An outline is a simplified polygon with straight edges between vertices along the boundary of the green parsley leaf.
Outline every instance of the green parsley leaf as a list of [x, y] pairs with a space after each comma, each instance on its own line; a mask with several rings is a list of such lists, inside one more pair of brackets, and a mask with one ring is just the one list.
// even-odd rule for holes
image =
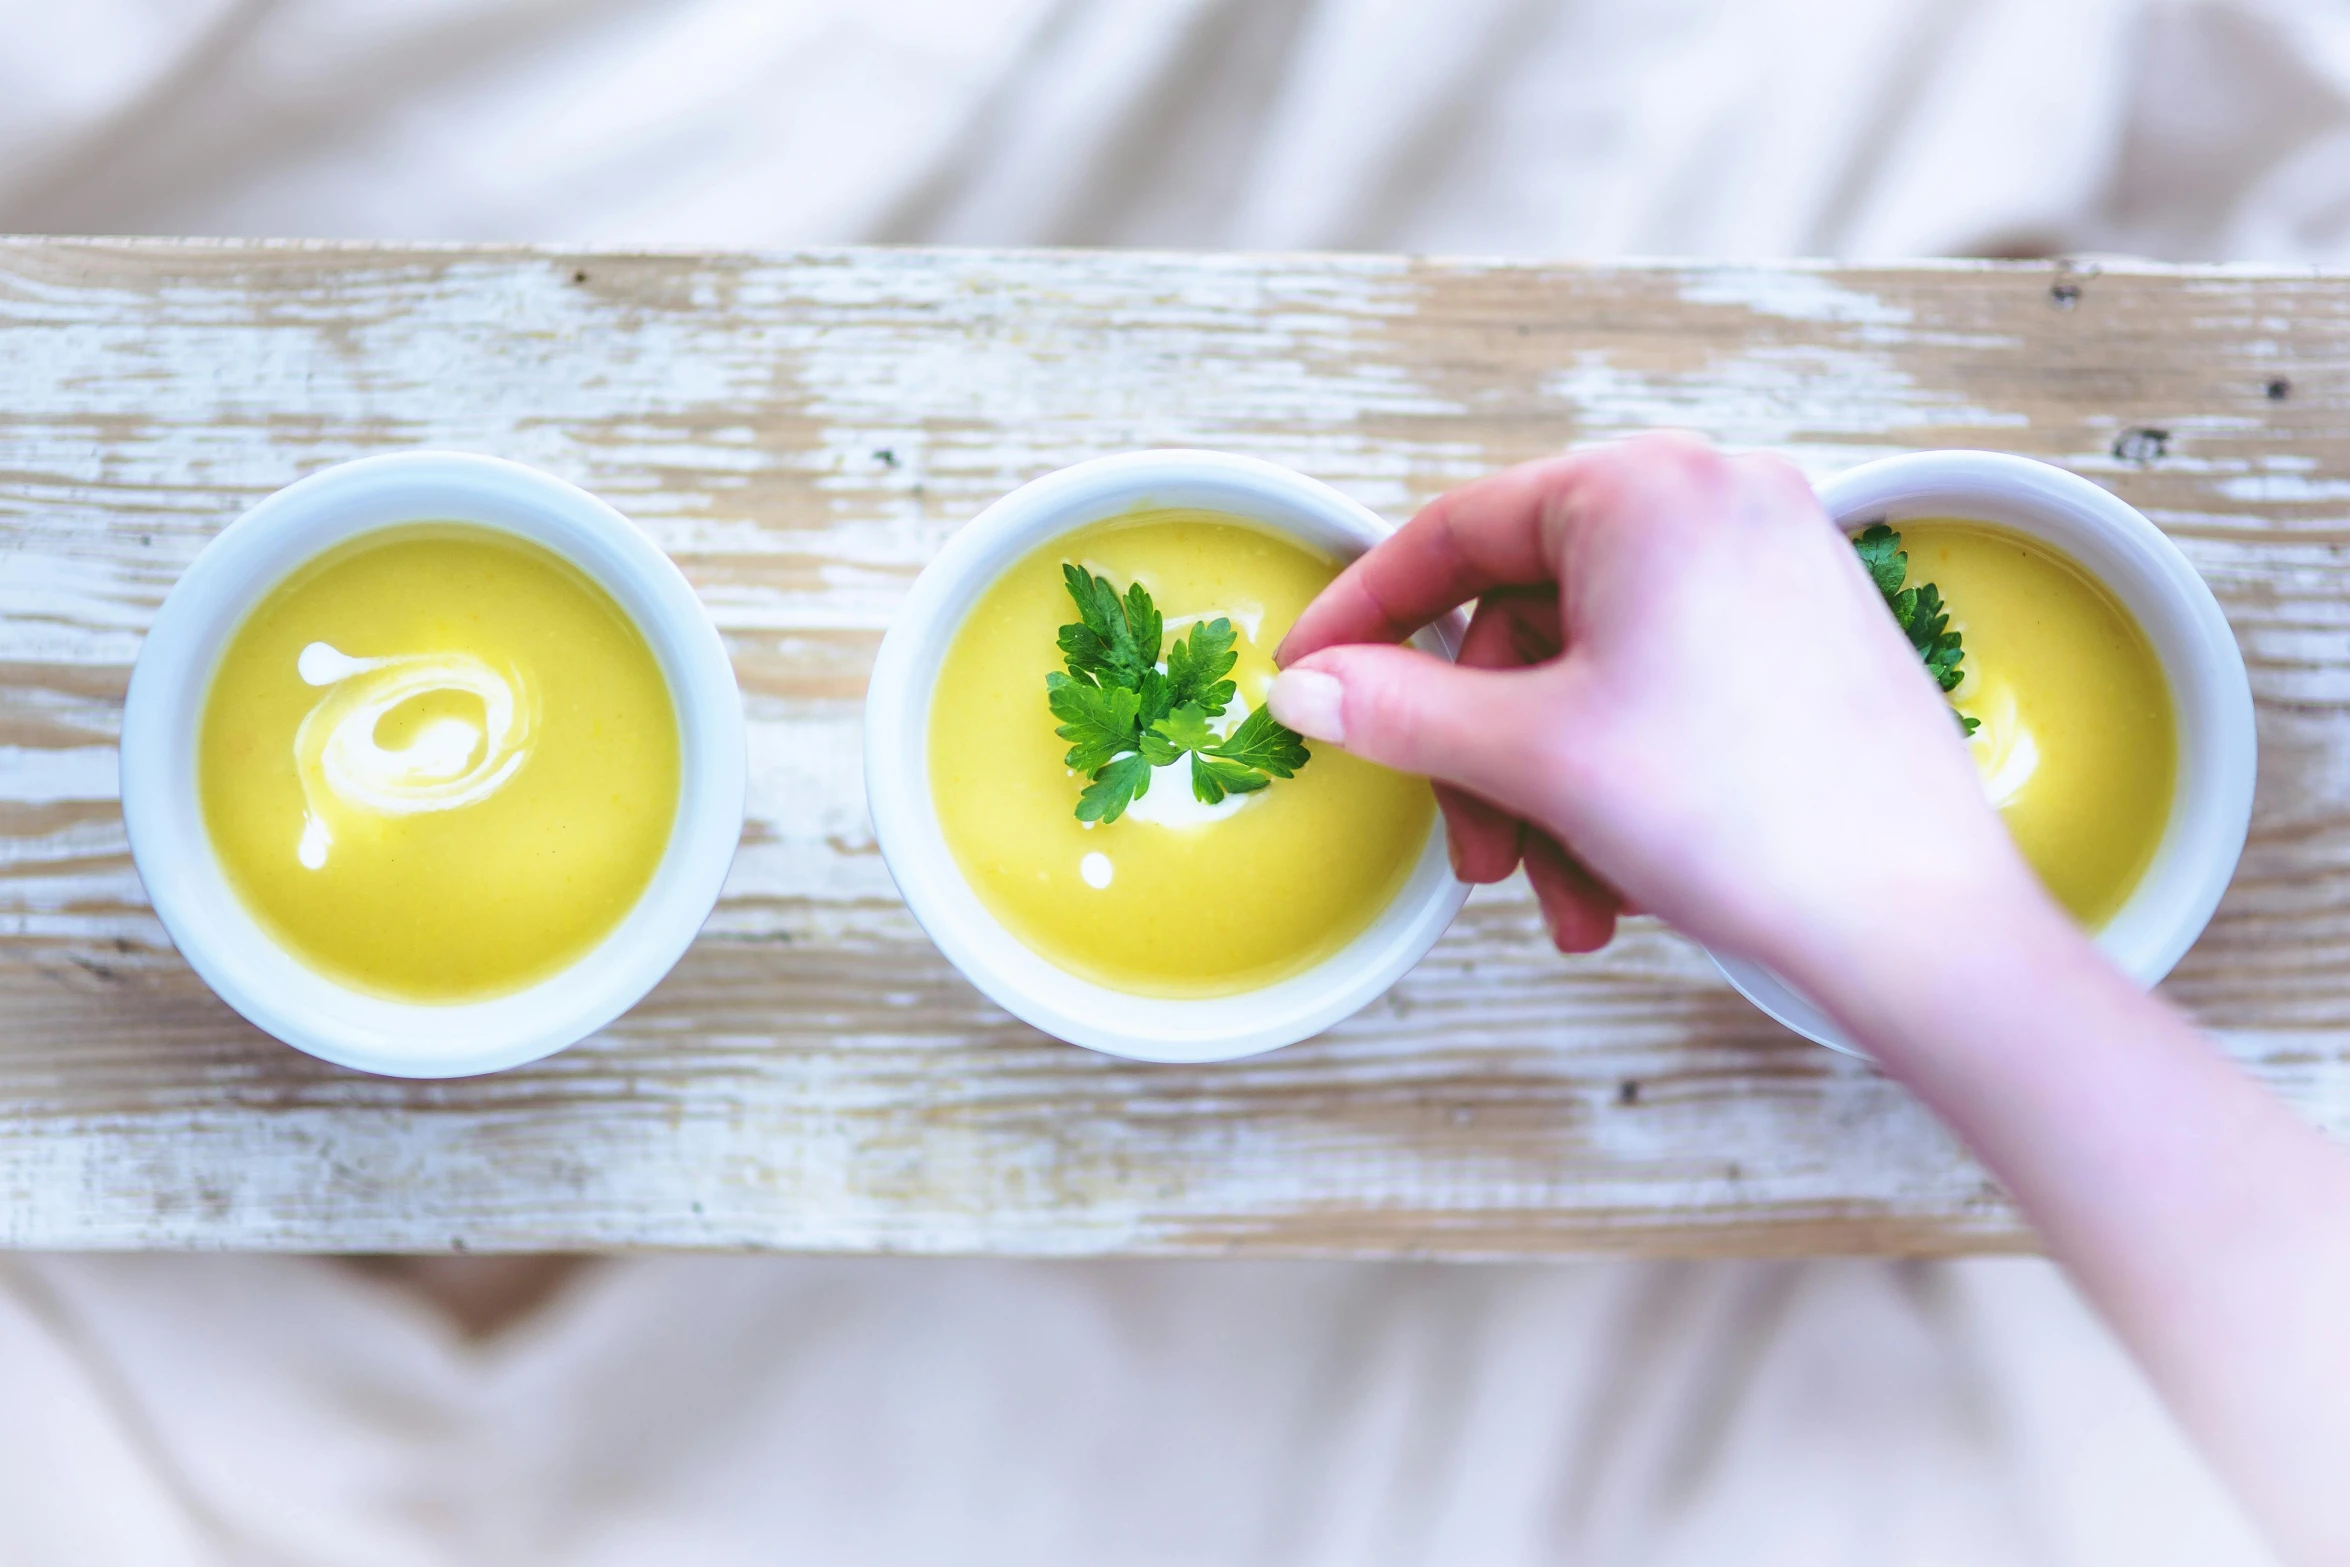
[[[1880, 521], [1866, 528], [1851, 541], [1897, 623], [1942, 691], [1949, 692], [1964, 680], [1961, 634], [1948, 628], [1949, 613], [1934, 583], [1905, 587], [1909, 564], [1898, 533]], [[1972, 736], [1979, 727], [1979, 720], [1961, 713], [1958, 718], [1963, 735]]]
[[1172, 742], [1160, 726], [1140, 730], [1138, 741], [1139, 752], [1156, 768], [1171, 764], [1184, 754], [1184, 748]]
[[1164, 717], [1174, 704], [1167, 677], [1154, 667], [1144, 672], [1137, 681], [1135, 687], [1138, 697], [1138, 726], [1146, 732]]
[[1141, 754], [1130, 754], [1117, 759], [1100, 769], [1080, 797], [1075, 813], [1080, 821], [1098, 821], [1106, 825], [1119, 819], [1133, 800], [1148, 792], [1153, 769], [1151, 763]]
[[1251, 711], [1227, 738], [1209, 751], [1209, 755], [1282, 778], [1290, 778], [1311, 759], [1301, 735], [1276, 721], [1268, 706]]
[[1177, 641], [1168, 653], [1167, 672], [1171, 708], [1194, 703], [1208, 716], [1221, 715], [1236, 693], [1235, 683], [1225, 678], [1236, 665], [1236, 633], [1228, 619], [1222, 617], [1194, 625], [1188, 638]]
[[1907, 573], [1906, 554], [1900, 549], [1900, 536], [1887, 525], [1881, 522], [1870, 526], [1854, 539], [1854, 545], [1881, 594], [1889, 599], [1900, 592]]
[[1177, 752], [1206, 750], [1218, 743], [1218, 737], [1207, 724], [1208, 714], [1196, 703], [1187, 703], [1171, 712], [1154, 726], [1154, 732], [1160, 736]]
[[1249, 793], [1268, 787], [1270, 779], [1267, 775], [1240, 763], [1219, 759], [1204, 751], [1192, 751], [1191, 777], [1195, 797], [1205, 804], [1214, 805], [1221, 803], [1228, 793]]
[[1054, 715], [1063, 720], [1055, 734], [1073, 743], [1064, 763], [1074, 770], [1091, 774], [1121, 753], [1136, 749], [1137, 692], [1129, 688], [1086, 684], [1055, 671], [1047, 676], [1048, 703]]
[[1301, 736], [1281, 725], [1263, 708], [1251, 712], [1222, 740], [1209, 723], [1235, 700], [1236, 632], [1225, 617], [1199, 623], [1167, 649], [1166, 670], [1157, 668], [1165, 622], [1147, 590], [1138, 580], [1121, 596], [1107, 579], [1065, 562], [1064, 583], [1080, 618], [1058, 629], [1058, 643], [1067, 671], [1047, 674], [1048, 708], [1061, 721], [1055, 733], [1072, 744], [1064, 764], [1089, 778], [1075, 808], [1078, 820], [1113, 824], [1150, 786], [1152, 771], [1190, 754], [1193, 794], [1207, 804], [1265, 788], [1274, 777], [1289, 778], [1310, 759]]
[[1134, 646], [1136, 663], [1140, 672], [1153, 671], [1160, 660], [1161, 637], [1163, 620], [1146, 589], [1139, 580], [1130, 585], [1125, 603], [1125, 616]]
[[1137, 583], [1135, 590], [1147, 611], [1149, 650], [1146, 658], [1141, 645], [1140, 630], [1130, 619], [1127, 606], [1106, 579], [1094, 576], [1078, 565], [1064, 563], [1064, 582], [1079, 611], [1079, 622], [1059, 628], [1058, 643], [1071, 676], [1085, 683], [1132, 686], [1156, 663], [1160, 620]]
[[1963, 654], [1959, 634], [1945, 629], [1949, 618], [1936, 586], [1929, 584], [1904, 590], [1901, 597], [1909, 613], [1903, 627], [1941, 689], [1948, 692], [1961, 682]]

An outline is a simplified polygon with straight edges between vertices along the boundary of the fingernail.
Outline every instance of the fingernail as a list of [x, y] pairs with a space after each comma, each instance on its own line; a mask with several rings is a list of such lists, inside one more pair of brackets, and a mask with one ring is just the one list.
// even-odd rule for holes
[[1342, 712], [1344, 687], [1337, 678], [1313, 669], [1293, 669], [1280, 672], [1267, 692], [1267, 704], [1278, 721], [1308, 738], [1335, 744], [1344, 744]]

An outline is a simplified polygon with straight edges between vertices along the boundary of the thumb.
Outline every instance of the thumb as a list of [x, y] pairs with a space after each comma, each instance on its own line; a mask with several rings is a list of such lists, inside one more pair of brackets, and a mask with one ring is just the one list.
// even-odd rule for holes
[[1557, 721], [1543, 697], [1548, 669], [1490, 670], [1468, 668], [1407, 648], [1382, 645], [1350, 645], [1318, 651], [1278, 674], [1266, 697], [1275, 718], [1310, 739], [1335, 744], [1370, 762], [1454, 784], [1522, 816], [1540, 820], [1550, 791], [1541, 738]]

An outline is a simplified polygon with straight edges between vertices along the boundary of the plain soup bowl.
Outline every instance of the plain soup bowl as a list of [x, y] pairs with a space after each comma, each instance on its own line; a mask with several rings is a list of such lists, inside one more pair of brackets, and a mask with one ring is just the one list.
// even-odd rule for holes
[[[2152, 859], [2122, 907], [2093, 935], [2097, 946], [2137, 983], [2150, 988], [2166, 976], [2204, 930], [2232, 877], [2247, 837], [2258, 756], [2253, 706], [2242, 654], [2212, 592], [2175, 544], [2137, 510], [2092, 482], [2061, 468], [2018, 456], [1976, 451], [1937, 451], [1889, 457], [1848, 470], [1818, 488], [1819, 497], [1839, 527], [1849, 533], [1875, 522], [1948, 517], [1999, 526], [2044, 543], [2085, 569], [2135, 618], [2158, 657], [2174, 707], [2177, 774], [2170, 814]], [[1859, 1054], [1822, 1009], [1765, 966], [1717, 951], [1712, 957], [1734, 986], [1772, 1018], [1818, 1043]]]
[[[212, 539], [170, 591], [142, 647], [128, 688], [121, 744], [122, 803], [133, 858], [155, 911], [182, 955], [220, 997], [258, 1027], [310, 1055], [358, 1070], [399, 1077], [446, 1078], [499, 1070], [545, 1057], [603, 1028], [643, 997], [683, 955], [714, 905], [740, 836], [747, 769], [739, 692], [717, 628], [674, 563], [618, 512], [578, 487], [520, 464], [476, 455], [418, 452], [366, 458], [319, 471], [268, 497]], [[640, 898], [606, 937], [561, 972], [500, 997], [443, 1004], [395, 1000], [345, 986], [306, 965], [268, 936], [229, 883], [206, 829], [198, 788], [198, 738], [211, 679], [227, 644], [253, 606], [297, 568], [350, 539], [412, 523], [459, 523], [521, 537], [562, 557], [610, 594], [643, 634], [666, 681], [680, 728], [679, 804], [664, 853]]]
[[[1157, 509], [1197, 509], [1223, 513], [1348, 562], [1393, 531], [1371, 511], [1321, 482], [1269, 462], [1216, 452], [1169, 450], [1105, 456], [1047, 475], [1004, 496], [954, 535], [920, 576], [884, 638], [867, 692], [865, 745], [867, 798], [880, 850], [911, 912], [948, 959], [994, 1003], [1050, 1035], [1112, 1055], [1157, 1062], [1204, 1063], [1258, 1054], [1317, 1034], [1377, 998], [1427, 953], [1460, 909], [1469, 890], [1452, 875], [1440, 814], [1400, 890], [1360, 936], [1318, 964], [1268, 986], [1228, 996], [1174, 999], [1120, 991], [1080, 978], [1031, 950], [1000, 923], [965, 880], [947, 843], [934, 806], [928, 752], [930, 698], [940, 668], [970, 609], [1004, 572], [1050, 541], [1101, 521]], [[1422, 632], [1416, 645], [1448, 658], [1458, 648], [1458, 617]], [[1038, 723], [1050, 723], [1039, 686]]]

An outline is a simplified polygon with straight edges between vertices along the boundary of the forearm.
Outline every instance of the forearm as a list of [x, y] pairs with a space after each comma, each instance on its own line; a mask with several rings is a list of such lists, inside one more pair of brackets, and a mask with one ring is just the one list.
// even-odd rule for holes
[[1874, 933], [1867, 963], [1823, 964], [1800, 976], [1893, 1074], [1912, 1086], [2000, 1178], [2213, 1458], [2282, 1543], [2306, 1560], [2350, 1558], [2350, 1159], [2234, 1066], [2169, 1008], [2133, 988], [2043, 899], [2008, 900], [1981, 919], [1905, 942], [1897, 929]]

